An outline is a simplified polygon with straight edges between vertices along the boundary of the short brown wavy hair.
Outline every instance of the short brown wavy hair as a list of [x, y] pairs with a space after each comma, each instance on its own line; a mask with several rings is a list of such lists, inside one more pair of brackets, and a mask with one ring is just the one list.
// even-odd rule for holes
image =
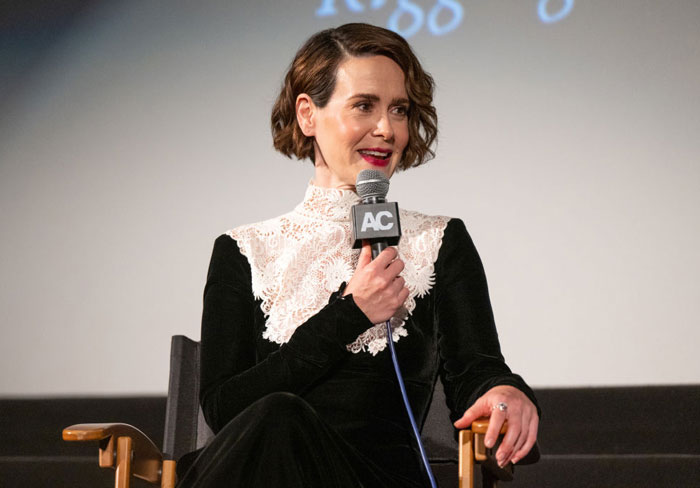
[[313, 138], [303, 135], [296, 118], [296, 97], [302, 93], [308, 94], [315, 104], [322, 108], [327, 104], [334, 90], [337, 70], [342, 61], [349, 56], [360, 56], [383, 55], [397, 63], [404, 73], [406, 89], [409, 100], [408, 122], [409, 140], [397, 169], [403, 170], [423, 164], [435, 156], [431, 147], [437, 138], [437, 114], [433, 103], [434, 81], [430, 74], [424, 71], [412, 49], [403, 37], [387, 29], [363, 23], [351, 23], [321, 31], [314, 35], [299, 49], [286, 74], [282, 88], [272, 109], [271, 126], [275, 149], [289, 157], [314, 160]]

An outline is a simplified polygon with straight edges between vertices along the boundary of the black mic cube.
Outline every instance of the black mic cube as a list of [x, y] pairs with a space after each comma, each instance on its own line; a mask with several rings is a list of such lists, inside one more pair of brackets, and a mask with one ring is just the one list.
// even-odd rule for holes
[[384, 241], [389, 245], [394, 246], [398, 244], [401, 234], [398, 203], [394, 202], [384, 202], [382, 203], [375, 203], [359, 204], [352, 207], [353, 233], [353, 237], [354, 241], [353, 248], [361, 248], [363, 239], [371, 242]]

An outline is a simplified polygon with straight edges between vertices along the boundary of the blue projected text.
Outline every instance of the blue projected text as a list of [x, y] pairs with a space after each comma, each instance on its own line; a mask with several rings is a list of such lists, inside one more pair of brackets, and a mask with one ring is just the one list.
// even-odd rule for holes
[[[459, 0], [436, 0], [435, 4], [428, 10], [427, 15], [423, 8], [410, 0], [397, 0], [395, 8], [389, 16], [386, 27], [406, 38], [413, 36], [425, 27], [429, 33], [435, 36], [441, 36], [457, 29], [462, 22], [464, 15], [464, 9]], [[544, 23], [550, 24], [558, 22], [568, 16], [573, 8], [575, 0], [538, 0], [537, 13], [540, 20]], [[358, 0], [342, 0], [337, 3], [343, 3], [348, 11], [358, 13], [382, 8], [387, 4], [387, 0], [370, 0], [368, 5]], [[321, 0], [321, 4], [315, 11], [316, 17], [327, 17], [337, 15], [338, 11], [335, 0]]]

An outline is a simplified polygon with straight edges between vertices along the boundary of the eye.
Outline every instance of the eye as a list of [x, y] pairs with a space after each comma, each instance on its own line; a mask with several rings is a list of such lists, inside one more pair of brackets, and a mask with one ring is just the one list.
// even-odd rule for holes
[[393, 112], [397, 115], [404, 117], [408, 115], [409, 107], [406, 105], [398, 105], [393, 108]]
[[372, 108], [372, 103], [369, 101], [360, 101], [353, 106], [363, 112], [369, 112]]

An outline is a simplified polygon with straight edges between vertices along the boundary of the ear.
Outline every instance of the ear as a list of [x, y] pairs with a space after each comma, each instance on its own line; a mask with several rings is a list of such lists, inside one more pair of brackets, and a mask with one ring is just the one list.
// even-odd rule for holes
[[316, 107], [311, 98], [308, 94], [303, 93], [298, 95], [295, 105], [297, 121], [304, 135], [308, 137], [311, 137], [315, 135], [315, 119]]

